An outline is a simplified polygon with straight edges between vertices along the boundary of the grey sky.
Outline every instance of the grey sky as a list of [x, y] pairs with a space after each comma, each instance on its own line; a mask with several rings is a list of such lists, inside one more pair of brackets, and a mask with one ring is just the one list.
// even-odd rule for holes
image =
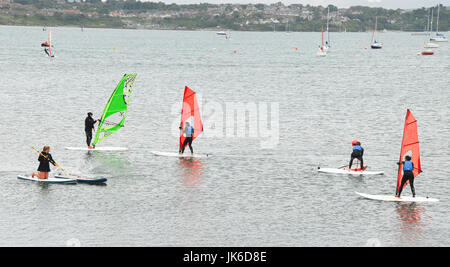
[[[326, 7], [328, 4], [332, 4], [341, 8], [357, 5], [369, 6], [374, 7], [380, 7], [394, 9], [398, 8], [407, 9], [411, 8], [428, 7], [435, 5], [440, 3], [446, 6], [450, 6], [450, 0], [282, 0], [283, 4], [287, 4], [300, 3], [304, 5], [309, 4], [315, 6], [321, 5]], [[240, 3], [244, 4], [251, 3], [263, 3], [268, 4], [277, 2], [280, 0], [150, 0], [153, 1], [161, 1], [167, 3], [187, 4], [204, 2], [217, 4], [220, 3]]]

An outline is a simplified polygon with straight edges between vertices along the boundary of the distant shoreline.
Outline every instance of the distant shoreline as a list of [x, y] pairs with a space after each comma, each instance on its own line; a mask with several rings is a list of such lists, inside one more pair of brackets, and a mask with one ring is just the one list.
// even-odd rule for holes
[[[96, 29], [119, 30], [133, 30], [156, 31], [185, 31], [200, 32], [198, 31], [213, 32], [227, 31], [234, 32], [247, 32], [270, 33], [274, 33], [273, 31], [243, 30], [214, 29], [160, 29], [138, 28], [129, 28], [97, 27], [83, 27], [85, 29]], [[82, 27], [70, 25], [52, 26], [25, 25], [20, 25], [0, 24], [0, 27], [20, 27], [41, 28], [39, 29], [46, 28], [64, 28], [77, 29], [81, 29]], [[407, 31], [387, 30], [386, 33], [428, 33], [423, 31]], [[275, 33], [288, 33], [286, 34], [293, 33], [320, 33], [320, 31], [292, 31], [288, 32], [282, 31], [275, 31]], [[348, 31], [346, 32], [330, 31], [330, 33], [370, 33], [370, 31]], [[379, 29], [378, 33], [383, 33], [383, 31]], [[442, 33], [446, 33], [449, 31], [439, 31]]]

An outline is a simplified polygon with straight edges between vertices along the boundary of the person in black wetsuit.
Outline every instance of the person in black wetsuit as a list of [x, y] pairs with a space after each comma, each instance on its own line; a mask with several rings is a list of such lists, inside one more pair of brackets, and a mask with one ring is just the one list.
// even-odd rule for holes
[[93, 115], [90, 111], [87, 115], [87, 117], [85, 120], [85, 125], [86, 141], [88, 148], [92, 149], [94, 147], [91, 147], [92, 135], [93, 130], [95, 133], [95, 130], [94, 126], [96, 122], [100, 121], [100, 119], [95, 120], [93, 119]]
[[48, 43], [49, 42], [45, 42], [41, 44], [41, 47], [44, 47], [44, 52], [49, 56], [51, 56], [49, 52], [50, 46]]
[[50, 163], [56, 166], [56, 164], [52, 157], [50, 153], [50, 147], [45, 145], [38, 159], [40, 163], [38, 169], [38, 173], [33, 173], [32, 175], [33, 179], [36, 175], [39, 179], [48, 179], [49, 174], [50, 170]]
[[361, 147], [361, 143], [359, 141], [355, 140], [352, 141], [353, 150], [351, 155], [351, 159], [349, 163], [349, 169], [351, 169], [353, 162], [353, 161], [355, 158], [359, 160], [361, 163], [361, 170], [365, 169], [364, 168], [363, 159], [364, 149]]
[[414, 177], [413, 171], [415, 167], [413, 162], [411, 162], [411, 157], [407, 155], [406, 157], [405, 155], [405, 161], [396, 163], [399, 165], [402, 164], [403, 166], [403, 176], [400, 187], [398, 189], [398, 193], [397, 191], [396, 197], [400, 197], [404, 186], [409, 180], [409, 182], [413, 196], [414, 198], [415, 196]]
[[[193, 154], [194, 154], [192, 146], [193, 136], [194, 132], [194, 128], [192, 126], [191, 127], [189, 122], [186, 122], [186, 125], [183, 130], [183, 133], [185, 136], [186, 137], [182, 146], [182, 147], [179, 152], [181, 154], [183, 154], [186, 146], [189, 145], [189, 147], [192, 155]], [[181, 126], [180, 129], [181, 131]]]

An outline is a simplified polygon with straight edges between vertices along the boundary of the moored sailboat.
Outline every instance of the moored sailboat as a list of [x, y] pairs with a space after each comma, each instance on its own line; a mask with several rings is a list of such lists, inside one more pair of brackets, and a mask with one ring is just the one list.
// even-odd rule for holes
[[440, 3], [438, 6], [438, 11], [436, 25], [436, 31], [435, 36], [431, 37], [430, 40], [430, 41], [435, 42], [448, 42], [448, 39], [443, 35], [445, 34], [439, 33], [439, 21], [440, 7]]
[[326, 31], [327, 33], [327, 39], [324, 46], [323, 47], [324, 51], [329, 52], [329, 48], [331, 47], [330, 41], [329, 24], [329, 8], [328, 6], [327, 17]]
[[377, 16], [375, 22], [372, 35], [372, 39], [371, 48], [374, 49], [381, 49], [383, 46], [383, 44], [379, 42], [375, 39], [375, 33], [377, 29]]

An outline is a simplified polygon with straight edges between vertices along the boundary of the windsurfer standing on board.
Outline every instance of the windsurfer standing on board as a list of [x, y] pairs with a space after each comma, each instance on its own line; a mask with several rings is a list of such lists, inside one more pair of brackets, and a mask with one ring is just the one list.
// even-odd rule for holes
[[93, 149], [92, 145], [91, 147], [92, 135], [92, 131], [96, 132], [94, 126], [96, 122], [100, 121], [100, 119], [94, 120], [93, 118], [93, 114], [90, 112], [88, 112], [87, 117], [85, 120], [85, 127], [86, 139], [87, 145], [89, 149]]
[[[192, 146], [193, 136], [194, 132], [194, 128], [192, 126], [191, 127], [189, 122], [185, 122], [186, 125], [183, 130], [183, 134], [184, 134], [186, 138], [183, 143], [182, 147], [179, 152], [181, 154], [183, 154], [186, 146], [189, 145], [189, 147], [192, 155], [193, 154], [194, 154]], [[178, 128], [181, 130], [181, 127]]]
[[[405, 161], [396, 163], [399, 165], [402, 164], [403, 166], [403, 176], [400, 187], [399, 188], [396, 197], [400, 198], [400, 196], [405, 185], [408, 181], [409, 181], [413, 197], [415, 197], [414, 178], [415, 178], [413, 172], [414, 168], [414, 164], [415, 163], [411, 162], [411, 157], [407, 155], [405, 157]], [[421, 170], [418, 171], [421, 172]]]
[[49, 51], [48, 51], [50, 47], [49, 43], [47, 42], [45, 42], [41, 44], [41, 47], [44, 47], [44, 50], [47, 55], [50, 56]]
[[364, 150], [361, 146], [361, 143], [357, 140], [353, 140], [352, 143], [353, 150], [351, 155], [351, 159], [349, 165], [349, 169], [351, 169], [353, 162], [353, 161], [355, 158], [359, 160], [361, 163], [361, 170], [362, 172], [364, 168], [363, 159]]

